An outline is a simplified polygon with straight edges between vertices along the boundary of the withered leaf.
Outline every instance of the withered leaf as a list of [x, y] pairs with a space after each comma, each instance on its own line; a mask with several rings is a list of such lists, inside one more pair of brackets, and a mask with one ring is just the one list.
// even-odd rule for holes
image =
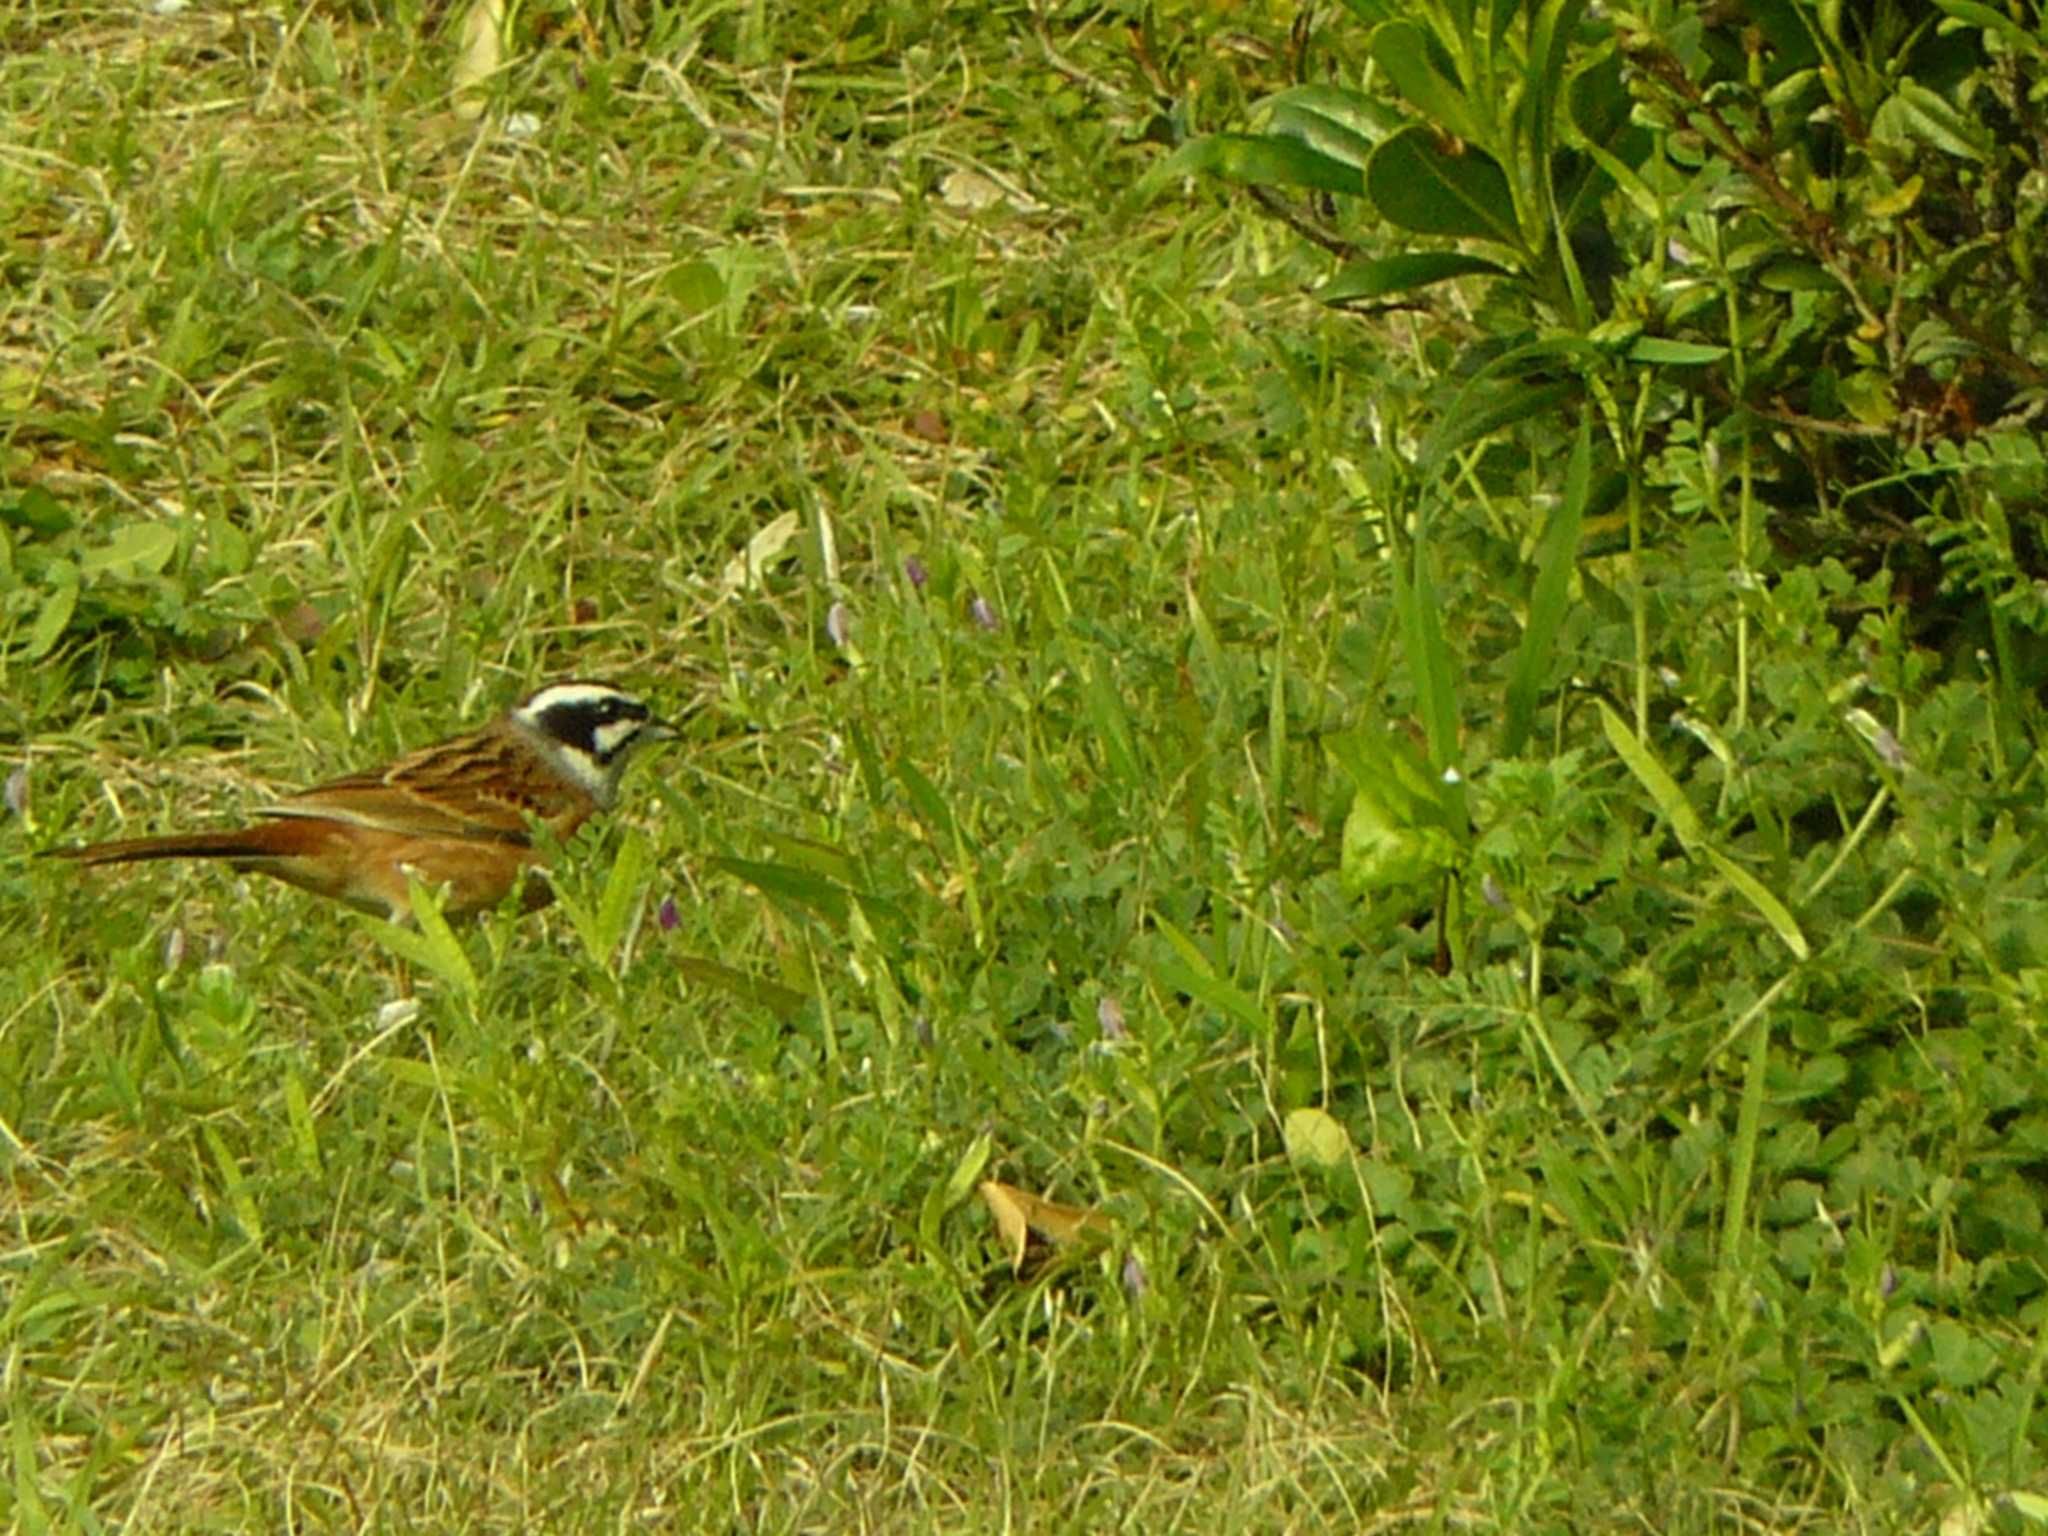
[[977, 1189], [995, 1218], [1002, 1244], [1011, 1257], [1013, 1272], [1021, 1270], [1032, 1233], [1056, 1247], [1064, 1247], [1085, 1239], [1105, 1237], [1113, 1227], [1108, 1217], [1099, 1211], [1056, 1203], [995, 1180], [983, 1180]]

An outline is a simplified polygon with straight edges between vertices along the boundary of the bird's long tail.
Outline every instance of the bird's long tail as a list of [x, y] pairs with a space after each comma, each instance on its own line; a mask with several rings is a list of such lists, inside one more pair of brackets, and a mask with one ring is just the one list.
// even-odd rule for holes
[[122, 839], [74, 848], [49, 850], [52, 856], [87, 865], [97, 865], [179, 858], [254, 860], [277, 857], [289, 850], [286, 846], [293, 834], [280, 824], [228, 829], [217, 831]]

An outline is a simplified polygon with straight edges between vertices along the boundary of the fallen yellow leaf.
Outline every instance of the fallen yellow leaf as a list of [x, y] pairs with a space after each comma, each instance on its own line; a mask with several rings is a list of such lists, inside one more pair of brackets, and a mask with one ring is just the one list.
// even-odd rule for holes
[[458, 54], [451, 74], [455, 115], [469, 121], [481, 116], [486, 106], [485, 82], [503, 65], [505, 48], [505, 20], [503, 0], [473, 0], [463, 20]]
[[1106, 1235], [1111, 1229], [1110, 1219], [1099, 1211], [1055, 1203], [995, 1180], [983, 1180], [977, 1189], [994, 1217], [1003, 1246], [1010, 1255], [1014, 1271], [1021, 1270], [1032, 1232], [1053, 1246], [1066, 1246], [1087, 1237]]

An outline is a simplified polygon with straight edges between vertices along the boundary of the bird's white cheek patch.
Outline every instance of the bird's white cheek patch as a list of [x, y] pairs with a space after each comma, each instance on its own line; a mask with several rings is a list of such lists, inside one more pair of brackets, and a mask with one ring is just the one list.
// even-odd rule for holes
[[593, 746], [600, 761], [607, 761], [643, 730], [643, 722], [628, 719], [609, 722], [598, 726], [593, 735]]

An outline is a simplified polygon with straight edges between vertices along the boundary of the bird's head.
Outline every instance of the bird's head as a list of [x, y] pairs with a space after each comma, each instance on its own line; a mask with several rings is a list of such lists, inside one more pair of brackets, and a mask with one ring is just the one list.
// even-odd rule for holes
[[551, 684], [538, 690], [510, 713], [513, 723], [531, 734], [565, 772], [575, 779], [602, 807], [609, 808], [615, 800], [619, 780], [630, 752], [642, 743], [674, 737], [674, 729], [656, 718], [640, 698], [607, 684], [571, 681]]

